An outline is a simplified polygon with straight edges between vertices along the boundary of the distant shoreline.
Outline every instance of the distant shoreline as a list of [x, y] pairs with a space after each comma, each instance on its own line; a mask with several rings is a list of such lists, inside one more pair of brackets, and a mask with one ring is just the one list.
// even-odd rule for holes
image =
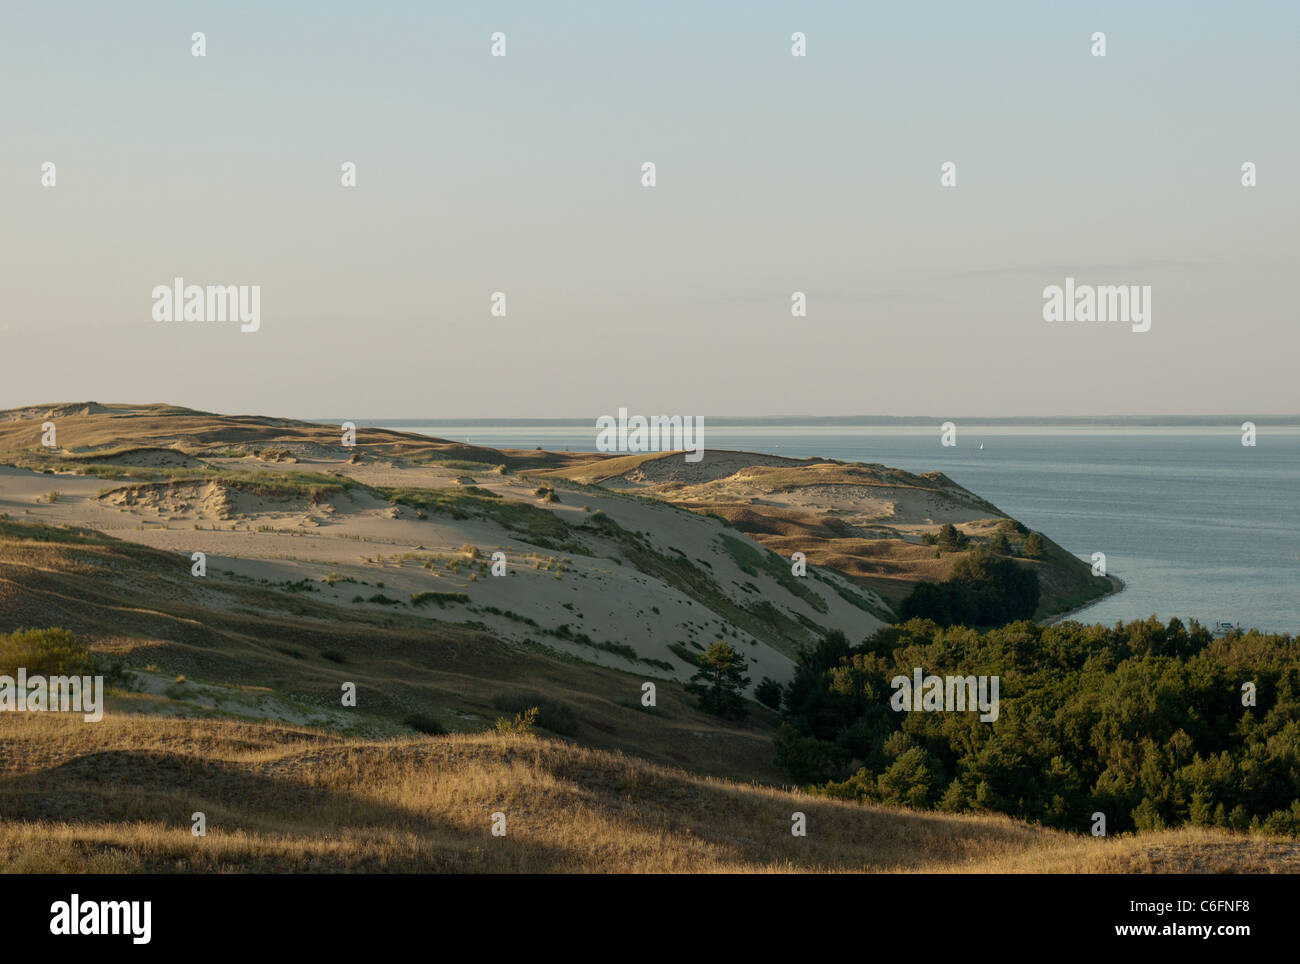
[[[721, 426], [815, 427], [824, 426], [931, 427], [948, 420], [966, 426], [1140, 428], [1220, 427], [1236, 431], [1245, 420], [1260, 426], [1300, 426], [1300, 415], [1238, 415], [1164, 416], [1036, 416], [1014, 417], [940, 416], [702, 416], [706, 425]], [[503, 417], [445, 418], [362, 418], [354, 416], [324, 418], [312, 416], [308, 421], [326, 424], [337, 424], [347, 421], [377, 427], [409, 426], [432, 427], [460, 426], [501, 427], [593, 427], [596, 417], [580, 418], [558, 417], [534, 418]]]
[[1040, 625], [1049, 626], [1065, 620], [1121, 593], [1127, 588], [1127, 584], [1117, 576], [1108, 574], [1106, 578], [1110, 581], [1112, 586], [1111, 590], [1080, 605], [1050, 616], [1038, 621]]

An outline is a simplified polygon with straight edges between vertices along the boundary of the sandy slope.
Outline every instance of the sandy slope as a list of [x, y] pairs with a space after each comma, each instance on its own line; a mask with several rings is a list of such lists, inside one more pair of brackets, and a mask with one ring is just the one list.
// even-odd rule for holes
[[[583, 539], [592, 555], [539, 548], [486, 519], [456, 519], [394, 505], [359, 488], [313, 505], [307, 498], [255, 495], [206, 480], [171, 483], [119, 483], [93, 478], [0, 468], [0, 511], [25, 521], [81, 525], [181, 555], [176, 565], [188, 568], [191, 552], [206, 552], [210, 579], [229, 573], [272, 583], [316, 582], [321, 597], [345, 606], [376, 607], [381, 603], [355, 602], [379, 594], [406, 603], [419, 592], [466, 593], [472, 602], [431, 611], [441, 619], [475, 619], [504, 639], [531, 639], [595, 662], [684, 680], [693, 672], [668, 646], [694, 641], [701, 647], [726, 635], [750, 657], [752, 681], [768, 676], [783, 681], [792, 674], [792, 645], [778, 645], [732, 625], [731, 620], [683, 590], [637, 568], [620, 545], [593, 536]], [[477, 476], [479, 487], [582, 526], [599, 510], [665, 558], [684, 558], [739, 606], [767, 599], [795, 619], [842, 627], [854, 638], [862, 638], [883, 623], [814, 579], [807, 580], [808, 590], [821, 600], [821, 610], [787, 591], [767, 574], [742, 571], [719, 537], [726, 530], [718, 522], [663, 505], [625, 499], [612, 494], [558, 488], [559, 504], [541, 503], [534, 494], [536, 484], [510, 475]], [[387, 461], [301, 460], [292, 466], [299, 472], [341, 472], [369, 486], [464, 489], [463, 471], [435, 467], [401, 467]], [[672, 666], [652, 665], [551, 635], [564, 626], [593, 640], [632, 647], [638, 655]], [[508, 576], [493, 578], [480, 563], [453, 573], [446, 565], [474, 546], [485, 563], [497, 551], [505, 553]], [[264, 468], [255, 459], [209, 461], [222, 470]], [[470, 606], [497, 609], [517, 617], [471, 610]]]
[[[242, 578], [287, 585], [307, 580], [327, 598], [348, 607], [408, 606], [414, 593], [465, 593], [468, 603], [448, 602], [430, 615], [481, 625], [502, 639], [540, 643], [576, 657], [681, 679], [694, 670], [672, 647], [685, 645], [697, 652], [718, 638], [728, 638], [751, 658], [750, 678], [789, 679], [795, 654], [822, 631], [835, 627], [860, 640], [891, 618], [890, 606], [918, 579], [944, 579], [958, 556], [922, 545], [922, 537], [947, 521], [980, 538], [1006, 517], [995, 507], [937, 473], [915, 475], [886, 467], [738, 452], [707, 452], [698, 464], [679, 453], [603, 457], [589, 454], [499, 451], [399, 432], [363, 428], [349, 450], [335, 427], [256, 416], [219, 416], [162, 406], [106, 406], [84, 403], [0, 412], [0, 456], [19, 468], [0, 468], [0, 509], [17, 518], [88, 526], [183, 556], [206, 552], [210, 578]], [[485, 490], [506, 505], [553, 517], [563, 538], [539, 540], [489, 513], [428, 510], [394, 503], [384, 487], [453, 493]], [[343, 481], [356, 487], [319, 496], [229, 485], [215, 473]], [[1059, 551], [1048, 564], [1049, 604], [1090, 592], [1077, 561]], [[796, 552], [817, 568], [794, 582], [788, 570]], [[58, 448], [39, 445], [46, 419], [58, 426]], [[504, 552], [509, 575], [497, 578], [483, 562]], [[559, 501], [541, 502], [534, 491], [542, 480], [556, 488]], [[616, 524], [617, 531], [593, 525], [601, 515]]]

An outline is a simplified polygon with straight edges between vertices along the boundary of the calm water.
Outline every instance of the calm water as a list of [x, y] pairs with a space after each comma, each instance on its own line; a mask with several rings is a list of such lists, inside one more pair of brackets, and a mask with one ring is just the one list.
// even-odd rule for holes
[[[1108, 571], [1126, 581], [1126, 590], [1080, 612], [1075, 618], [1109, 623], [1148, 616], [1194, 618], [1206, 623], [1223, 619], [1271, 631], [1300, 633], [1300, 428], [1261, 426], [1257, 447], [1244, 447], [1236, 423], [1219, 427], [1140, 428], [1022, 427], [959, 425], [958, 447], [941, 447], [936, 429], [865, 426], [711, 425], [705, 420], [707, 448], [748, 450], [797, 457], [817, 456], [882, 463], [914, 472], [938, 470], [1086, 560], [1094, 550], [1106, 553]], [[595, 429], [586, 425], [473, 425], [399, 426], [391, 427], [495, 447], [594, 450]]]

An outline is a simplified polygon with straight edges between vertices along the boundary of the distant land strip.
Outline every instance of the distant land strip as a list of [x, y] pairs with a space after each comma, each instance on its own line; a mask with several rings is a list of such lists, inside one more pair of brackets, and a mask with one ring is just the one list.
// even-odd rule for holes
[[[929, 426], [949, 420], [969, 425], [992, 426], [1075, 426], [1120, 427], [1238, 426], [1245, 420], [1257, 425], [1300, 426], [1300, 414], [1280, 415], [1236, 414], [1231, 415], [1049, 416], [995, 417], [961, 416], [780, 416], [770, 417], [704, 416], [706, 424], [717, 426]], [[346, 420], [377, 426], [526, 426], [591, 427], [595, 417], [581, 418], [362, 418], [347, 415]], [[310, 419], [322, 423], [343, 422], [344, 417]]]

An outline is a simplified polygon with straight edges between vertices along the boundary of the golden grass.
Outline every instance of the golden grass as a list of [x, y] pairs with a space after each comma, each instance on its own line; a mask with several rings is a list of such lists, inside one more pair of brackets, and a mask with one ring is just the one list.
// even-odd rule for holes
[[[41, 460], [55, 457], [41, 446], [42, 426], [48, 420], [56, 424], [59, 459], [69, 455], [91, 457], [154, 448], [176, 448], [187, 454], [201, 456], [222, 448], [282, 450], [297, 444], [314, 444], [342, 451], [340, 426], [269, 417], [206, 413], [171, 405], [145, 404], [96, 405], [79, 403], [46, 405], [0, 411], [0, 456]], [[498, 450], [388, 429], [362, 427], [358, 430], [356, 451], [380, 456], [477, 461], [517, 468], [548, 467], [591, 460], [591, 455], [516, 451], [504, 455]]]
[[[492, 734], [368, 741], [275, 725], [109, 715], [97, 725], [62, 716], [5, 715], [0, 727], [0, 868], [13, 872], [245, 871], [566, 872], [1119, 872], [1296, 869], [1298, 844], [1199, 830], [1105, 839], [1066, 835], [995, 816], [956, 816], [885, 809], [706, 777], [611, 752], [530, 736]], [[808, 836], [791, 836], [791, 813], [807, 814]], [[191, 835], [191, 813], [206, 813], [207, 836]], [[506, 813], [507, 836], [491, 835], [492, 813]]]

